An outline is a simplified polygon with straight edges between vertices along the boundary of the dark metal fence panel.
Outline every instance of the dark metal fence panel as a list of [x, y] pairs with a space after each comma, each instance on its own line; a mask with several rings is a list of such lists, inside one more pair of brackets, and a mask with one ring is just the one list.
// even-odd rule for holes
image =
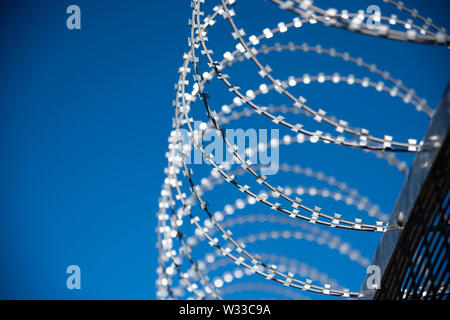
[[449, 236], [448, 232], [449, 224], [449, 169], [450, 137], [449, 133], [450, 123], [450, 91], [448, 87], [433, 117], [424, 140], [424, 144], [414, 160], [409, 173], [390, 218], [388, 229], [383, 235], [371, 264], [380, 267], [382, 278], [379, 289], [368, 288], [368, 276], [364, 281], [361, 288], [361, 299], [448, 299], [449, 269]]
[[450, 162], [450, 136], [448, 136], [433, 166], [411, 213], [386, 270], [381, 283], [381, 289], [375, 294], [374, 299], [448, 299], [449, 271], [449, 218], [450, 212], [449, 208]]

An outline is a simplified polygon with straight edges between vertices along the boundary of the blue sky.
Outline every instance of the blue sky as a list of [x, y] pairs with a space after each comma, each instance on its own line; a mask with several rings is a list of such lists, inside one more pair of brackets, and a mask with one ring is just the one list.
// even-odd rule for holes
[[[155, 299], [156, 262], [155, 235], [157, 203], [166, 163], [164, 156], [171, 125], [173, 90], [182, 56], [187, 47], [189, 1], [174, 1], [39, 1], [23, 0], [0, 3], [0, 81], [0, 154], [1, 160], [0, 199], [0, 299]], [[300, 32], [289, 32], [273, 41], [318, 44], [363, 57], [403, 81], [435, 108], [447, 84], [450, 68], [447, 48], [403, 43], [370, 38], [316, 25], [303, 27]], [[366, 89], [324, 84], [299, 89], [314, 105], [327, 107], [331, 114], [339, 115], [380, 135], [390, 132], [402, 142], [409, 137], [421, 138], [428, 124], [426, 117], [395, 99]], [[351, 150], [313, 145], [300, 145], [279, 152], [291, 162], [321, 170], [349, 183], [389, 214], [405, 177], [375, 157]], [[309, 53], [281, 53], [262, 57], [281, 76], [338, 72], [342, 74], [362, 72], [354, 66]], [[304, 244], [290, 245], [288, 253], [306, 259], [310, 264], [322, 269], [354, 290], [358, 290], [365, 271], [338, 256]], [[264, 1], [255, 10], [253, 1], [243, 1], [236, 6], [237, 20], [251, 35], [282, 20], [288, 21], [294, 17]], [[415, 1], [406, 2], [448, 29], [448, 3], [444, 1]], [[210, 44], [218, 56], [234, 47], [230, 26], [220, 20], [210, 33]], [[256, 89], [259, 80], [254, 66], [247, 62], [230, 72], [243, 89]], [[378, 239], [378, 235], [338, 233], [371, 259]], [[67, 290], [65, 269], [70, 264], [80, 265], [82, 272], [82, 291]], [[79, 4], [82, 14], [82, 29], [71, 31], [66, 28], [66, 7], [71, 4]], [[219, 83], [210, 85], [211, 100], [217, 109], [230, 101], [230, 93]], [[219, 210], [225, 200], [217, 194], [208, 194], [210, 201]], [[258, 128], [266, 124], [262, 119], [252, 119], [242, 125]], [[339, 2], [341, 8], [359, 9], [353, 1]], [[362, 9], [378, 1], [372, 0], [357, 4]], [[322, 205], [341, 208], [331, 200]], [[258, 231], [256, 224], [241, 232]], [[264, 247], [276, 250], [280, 243]], [[324, 6], [333, 6], [333, 1], [323, 1]], [[244, 293], [229, 298], [248, 298]], [[411, 162], [412, 156], [404, 156], [403, 161]], [[234, 191], [224, 188], [232, 197]]]

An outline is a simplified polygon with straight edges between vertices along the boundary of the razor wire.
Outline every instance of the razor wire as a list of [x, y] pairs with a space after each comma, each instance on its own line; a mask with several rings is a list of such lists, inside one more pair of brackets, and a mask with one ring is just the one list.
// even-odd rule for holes
[[[206, 0], [193, 0], [190, 24], [189, 51], [183, 55], [184, 62], [180, 68], [174, 103], [173, 129], [169, 137], [168, 164], [159, 202], [157, 233], [158, 261], [157, 298], [182, 298], [186, 289], [196, 299], [221, 298], [221, 293], [234, 291], [222, 287], [238, 278], [227, 272], [211, 281], [207, 271], [207, 258], [202, 260], [194, 257], [195, 247], [200, 243], [205, 243], [214, 249], [216, 256], [221, 256], [248, 274], [258, 274], [263, 278], [290, 288], [322, 294], [356, 299], [361, 294], [342, 287], [328, 277], [298, 280], [295, 273], [305, 278], [305, 273], [286, 269], [285, 264], [273, 255], [252, 253], [246, 246], [256, 241], [275, 240], [279, 238], [299, 240], [304, 239], [326, 245], [364, 266], [368, 265], [368, 259], [363, 257], [348, 244], [328, 232], [312, 231], [305, 234], [298, 230], [266, 231], [235, 240], [231, 228], [241, 224], [262, 222], [283, 223], [308, 229], [312, 224], [347, 230], [383, 232], [389, 228], [386, 214], [355, 190], [329, 176], [296, 165], [282, 164], [281, 171], [307, 175], [338, 189], [336, 191], [312, 186], [276, 186], [270, 182], [268, 177], [258, 173], [258, 166], [245, 159], [246, 155], [293, 142], [322, 142], [374, 153], [404, 173], [408, 171], [406, 164], [395, 157], [395, 152], [419, 152], [422, 143], [411, 137], [407, 142], [395, 141], [391, 135], [385, 134], [383, 138], [370, 134], [368, 130], [352, 126], [346, 121], [330, 115], [323, 109], [315, 109], [309, 106], [305, 97], [295, 95], [288, 89], [301, 84], [330, 82], [336, 84], [359, 85], [400, 98], [406, 104], [410, 104], [430, 118], [434, 114], [428, 103], [395, 77], [360, 58], [354, 58], [348, 53], [306, 44], [296, 45], [291, 42], [286, 45], [258, 46], [264, 40], [307, 24], [319, 23], [368, 35], [401, 41], [445, 45], [450, 44], [450, 39], [443, 28], [436, 27], [429, 18], [423, 18], [416, 9], [410, 10], [400, 2], [384, 0], [422, 23], [421, 27], [409, 19], [404, 21], [393, 15], [389, 17], [378, 16], [376, 20], [382, 24], [374, 30], [362, 22], [370, 16], [362, 12], [350, 13], [346, 10], [324, 9], [313, 5], [313, 1], [288, 1], [270, 0], [282, 9], [298, 15], [289, 23], [279, 22], [276, 28], [264, 28], [260, 35], [251, 35], [244, 41], [245, 30], [237, 25], [233, 18], [236, 14], [232, 7], [236, 0], [221, 0], [206, 17], [201, 7]], [[382, 78], [376, 81], [366, 77], [360, 78], [353, 75], [327, 74], [292, 76], [285, 80], [278, 79], [270, 66], [261, 63], [256, 55], [286, 50], [323, 54], [355, 64]], [[238, 146], [228, 139], [222, 125], [245, 116], [260, 116], [294, 132], [296, 136], [285, 135], [281, 140], [258, 146], [257, 151], [247, 148], [240, 152]], [[295, 193], [299, 196], [306, 194], [343, 201], [379, 219], [375, 224], [363, 223], [361, 217], [351, 221], [337, 213], [331, 215], [316, 205], [308, 205], [299, 197], [290, 197]], [[225, 52], [221, 61], [216, 60], [213, 51], [207, 46], [209, 30], [220, 16], [232, 27], [232, 37], [237, 42], [235, 50]], [[225, 70], [232, 68], [235, 62], [250, 60], [257, 66], [259, 75], [269, 83], [262, 83], [258, 89], [242, 92]], [[229, 165], [216, 163], [213, 155], [205, 150], [200, 138], [206, 130], [213, 130], [222, 140], [241, 168], [232, 172]], [[225, 182], [246, 196], [224, 207], [223, 211], [211, 212], [204, 194]], [[204, 86], [216, 78], [224, 84], [227, 90], [235, 96], [232, 103], [222, 105], [219, 112], [214, 109]], [[332, 127], [339, 135], [335, 137], [328, 132], [306, 130], [302, 123], [292, 123], [276, 112], [299, 114]], [[186, 159], [193, 148], [201, 152], [204, 162], [212, 167], [210, 177], [197, 179]], [[271, 89], [290, 99], [292, 106], [263, 106], [253, 102], [257, 96], [267, 94]], [[226, 217], [257, 203], [274, 210], [273, 216], [265, 214], [240, 216], [233, 220]], [[204, 106], [209, 120], [196, 129], [190, 110], [198, 98]], [[237, 176], [249, 175], [263, 190], [253, 192], [249, 185], [238, 182]], [[188, 232], [181, 229], [186, 219], [190, 222], [193, 236], [187, 237]], [[209, 71], [199, 72], [200, 56], [206, 60]], [[185, 144], [180, 129], [187, 130], [190, 142]], [[233, 109], [245, 105], [249, 107], [240, 112]], [[204, 217], [194, 212], [193, 208], [199, 208]], [[189, 76], [193, 77], [193, 85], [189, 88]], [[186, 269], [185, 260], [190, 263]], [[216, 237], [217, 232], [223, 240]]]

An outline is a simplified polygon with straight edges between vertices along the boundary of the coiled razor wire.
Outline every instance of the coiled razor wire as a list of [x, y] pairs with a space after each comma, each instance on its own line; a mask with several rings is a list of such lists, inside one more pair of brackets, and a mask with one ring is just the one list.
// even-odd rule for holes
[[[179, 70], [179, 78], [175, 86], [173, 129], [169, 137], [168, 164], [159, 202], [157, 233], [158, 263], [157, 297], [161, 299], [189, 298], [194, 299], [221, 298], [229, 293], [245, 290], [272, 291], [298, 300], [305, 297], [293, 289], [346, 298], [358, 298], [361, 294], [344, 288], [324, 273], [309, 267], [303, 262], [270, 253], [252, 254], [246, 245], [281, 238], [309, 241], [324, 245], [364, 267], [370, 262], [350, 245], [318, 226], [358, 231], [383, 232], [389, 229], [387, 216], [366, 197], [333, 177], [311, 169], [285, 163], [280, 166], [281, 172], [308, 176], [327, 184], [326, 188], [310, 186], [274, 186], [268, 177], [258, 173], [259, 167], [243, 157], [282, 145], [289, 146], [292, 142], [309, 143], [323, 142], [365, 151], [384, 159], [403, 173], [407, 173], [407, 165], [395, 157], [395, 152], [416, 153], [423, 143], [412, 138], [405, 142], [397, 141], [387, 134], [382, 138], [370, 134], [369, 130], [351, 126], [348, 121], [329, 115], [323, 108], [315, 109], [307, 105], [307, 99], [293, 94], [289, 89], [301, 84], [330, 82], [336, 84], [359, 85], [400, 98], [431, 119], [433, 111], [426, 102], [400, 80], [360, 58], [354, 58], [348, 53], [316, 45], [287, 43], [270, 46], [261, 43], [265, 40], [307, 24], [319, 23], [371, 36], [395, 40], [449, 46], [450, 39], [445, 30], [434, 25], [431, 19], [422, 17], [417, 10], [407, 8], [403, 3], [389, 0], [383, 0], [412, 18], [406, 20], [378, 15], [379, 26], [374, 28], [363, 22], [370, 17], [363, 11], [352, 13], [346, 10], [324, 9], [314, 5], [313, 0], [269, 0], [281, 9], [295, 14], [291, 22], [279, 22], [275, 28], [264, 28], [260, 35], [250, 35], [245, 41], [246, 31], [235, 23], [234, 0], [220, 0], [208, 16], [201, 10], [205, 0], [191, 0], [192, 14], [190, 20], [189, 51], [183, 55], [183, 63]], [[360, 78], [353, 75], [326, 74], [291, 76], [284, 80], [277, 79], [271, 67], [260, 62], [257, 55], [288, 50], [324, 54], [356, 65], [383, 79], [377, 81], [368, 77]], [[255, 149], [248, 148], [239, 152], [239, 148], [226, 138], [222, 125], [249, 116], [260, 116], [294, 132], [294, 136], [286, 135], [280, 140], [273, 139], [267, 144], [261, 144]], [[337, 213], [331, 215], [316, 205], [306, 205], [301, 198], [303, 194], [342, 201], [379, 220], [374, 224], [363, 223], [361, 217], [351, 221]], [[225, 71], [244, 59], [251, 61], [257, 66], [259, 75], [268, 82], [243, 93]], [[232, 37], [237, 42], [234, 50], [225, 52], [220, 62], [208, 46], [208, 30], [222, 17], [232, 28]], [[217, 164], [212, 154], [206, 151], [200, 140], [206, 130], [214, 130], [223, 141], [241, 168], [232, 171], [230, 164]], [[226, 182], [245, 196], [228, 204], [220, 211], [211, 212], [204, 195]], [[231, 103], [224, 104], [216, 111], [204, 86], [216, 78], [235, 96]], [[283, 224], [296, 229], [262, 231], [239, 239], [234, 239], [231, 227], [256, 223]], [[335, 136], [327, 132], [307, 130], [302, 123], [294, 123], [275, 113], [303, 115], [331, 127], [339, 134]], [[210, 177], [196, 178], [190, 164], [186, 160], [193, 148], [200, 151], [206, 164], [211, 166]], [[292, 106], [260, 106], [253, 101], [259, 95], [266, 95], [271, 89], [290, 99]], [[198, 97], [204, 106], [209, 121], [196, 129], [190, 110]], [[245, 275], [257, 274], [281, 287], [272, 287], [265, 284], [229, 284]], [[233, 218], [227, 217], [258, 203], [274, 210], [273, 214], [250, 214]], [[236, 177], [249, 176], [263, 189], [253, 192], [247, 184], [240, 183]], [[211, 280], [209, 272], [226, 267], [230, 262], [238, 265], [234, 271], [227, 271]], [[215, 250], [201, 258], [195, 248], [205, 242]], [[200, 57], [207, 62], [208, 71], [199, 73]], [[186, 221], [192, 224], [190, 237], [182, 227]], [[181, 129], [188, 131], [189, 143], [185, 143]], [[234, 110], [243, 105], [248, 106], [241, 111]], [[200, 215], [192, 209], [200, 207]], [[189, 81], [190, 76], [194, 81], [191, 87]]]

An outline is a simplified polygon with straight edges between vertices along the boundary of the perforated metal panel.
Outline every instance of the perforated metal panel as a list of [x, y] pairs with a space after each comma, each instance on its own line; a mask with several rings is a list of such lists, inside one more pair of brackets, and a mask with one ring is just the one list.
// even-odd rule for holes
[[381, 282], [377, 287], [369, 286], [369, 273], [365, 278], [360, 291], [360, 299], [449, 299], [448, 289], [450, 273], [449, 262], [449, 223], [450, 145], [450, 83], [433, 116], [426, 134], [420, 151], [416, 156], [389, 220], [389, 225], [381, 239], [371, 264], [378, 267], [382, 277]]
[[391, 258], [384, 274], [380, 290], [375, 294], [374, 299], [413, 299], [436, 300], [449, 299], [449, 219], [450, 151], [449, 142], [450, 138], [448, 135], [423, 186]]

